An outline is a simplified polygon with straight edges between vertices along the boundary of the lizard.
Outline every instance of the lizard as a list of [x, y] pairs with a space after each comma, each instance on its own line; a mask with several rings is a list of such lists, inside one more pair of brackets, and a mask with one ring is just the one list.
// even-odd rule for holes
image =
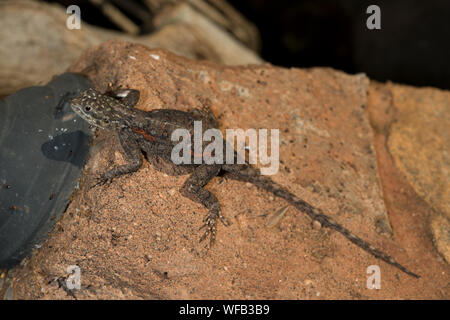
[[171, 140], [172, 132], [177, 129], [187, 129], [192, 135], [195, 121], [202, 121], [202, 130], [218, 127], [218, 122], [211, 110], [194, 109], [190, 111], [184, 111], [173, 109], [156, 109], [145, 111], [135, 108], [140, 94], [137, 89], [117, 90], [115, 97], [110, 93], [103, 94], [93, 88], [84, 91], [70, 101], [71, 108], [92, 126], [115, 132], [118, 136], [120, 144], [123, 150], [127, 163], [112, 168], [101, 174], [98, 183], [106, 183], [119, 176], [135, 172], [143, 165], [142, 153], [150, 164], [160, 171], [174, 175], [190, 174], [180, 189], [181, 195], [201, 204], [209, 210], [203, 221], [205, 230], [199, 241], [202, 241], [209, 236], [211, 248], [216, 236], [218, 219], [227, 227], [230, 223], [222, 214], [220, 203], [215, 195], [204, 188], [208, 182], [221, 172], [228, 173], [233, 178], [248, 182], [281, 198], [325, 227], [335, 230], [350, 241], [378, 259], [382, 260], [409, 275], [416, 278], [421, 277], [399, 263], [390, 256], [376, 248], [347, 229], [325, 214], [318, 208], [314, 207], [268, 177], [261, 174], [259, 169], [246, 161], [242, 164], [235, 163], [229, 164], [192, 164], [175, 164], [171, 159], [172, 150], [176, 142]]

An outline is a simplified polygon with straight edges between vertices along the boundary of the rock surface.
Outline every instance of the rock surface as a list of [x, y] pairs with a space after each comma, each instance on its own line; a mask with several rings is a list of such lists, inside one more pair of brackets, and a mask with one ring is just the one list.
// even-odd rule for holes
[[[364, 75], [349, 75], [329, 69], [319, 68], [306, 70], [277, 68], [272, 65], [232, 67], [188, 60], [169, 53], [123, 42], [108, 42], [85, 54], [71, 67], [71, 71], [85, 70], [92, 65], [90, 78], [99, 90], [105, 90], [109, 83], [141, 90], [141, 99], [137, 107], [142, 109], [171, 108], [186, 110], [208, 104], [220, 121], [222, 128], [263, 128], [280, 130], [280, 169], [273, 179], [328, 214], [357, 234], [421, 275], [422, 279], [414, 279], [369, 255], [335, 232], [313, 225], [308, 217], [291, 207], [274, 227], [268, 228], [266, 223], [273, 213], [286, 205], [283, 201], [251, 185], [221, 177], [215, 178], [207, 187], [219, 197], [224, 213], [233, 224], [229, 227], [219, 226], [216, 245], [208, 252], [200, 242], [198, 230], [206, 209], [180, 195], [178, 190], [187, 176], [171, 177], [157, 171], [147, 163], [136, 173], [116, 179], [110, 184], [89, 189], [92, 175], [124, 161], [117, 139], [108, 133], [100, 132], [93, 145], [84, 180], [70, 205], [48, 240], [33, 257], [11, 273], [14, 298], [101, 299], [218, 299], [449, 299], [449, 267], [436, 251], [426, 230], [433, 209], [415, 190], [393, 160], [386, 146], [390, 125], [395, 121], [390, 87], [371, 83]], [[69, 294], [62, 284], [69, 265], [78, 265], [81, 271], [82, 290]], [[367, 269], [369, 265], [380, 265], [382, 277], [380, 290], [366, 289]]]
[[389, 151], [394, 159], [396, 165], [404, 175], [416, 193], [428, 203], [437, 213], [433, 215], [430, 225], [436, 246], [449, 264], [450, 262], [450, 139], [450, 93], [431, 88], [423, 88], [419, 89], [406, 86], [388, 84], [388, 88], [392, 97], [392, 107], [395, 111], [396, 122], [392, 124], [387, 142]]
[[444, 92], [440, 90], [429, 88], [420, 89], [397, 85], [388, 85], [392, 96], [392, 103], [396, 111], [398, 121], [392, 125], [388, 141], [389, 150], [395, 160], [396, 164], [403, 173], [416, 192], [438, 211], [443, 213], [450, 219], [450, 104], [450, 92]]

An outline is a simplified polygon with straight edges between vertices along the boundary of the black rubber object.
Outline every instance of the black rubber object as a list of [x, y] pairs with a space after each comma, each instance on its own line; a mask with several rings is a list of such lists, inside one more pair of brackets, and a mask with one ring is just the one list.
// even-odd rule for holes
[[92, 86], [88, 80], [78, 75], [67, 73], [57, 77], [45, 86], [31, 87], [20, 90], [0, 101], [0, 268], [9, 268], [17, 264], [45, 239], [46, 235], [52, 228], [57, 219], [66, 209], [88, 153], [90, 132], [88, 124], [73, 113], [68, 104], [68, 100], [80, 92]]

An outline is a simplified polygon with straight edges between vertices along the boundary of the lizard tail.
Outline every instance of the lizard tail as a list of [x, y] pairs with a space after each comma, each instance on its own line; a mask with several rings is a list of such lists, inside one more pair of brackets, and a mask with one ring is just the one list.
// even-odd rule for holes
[[352, 232], [336, 222], [332, 219], [322, 213], [320, 210], [313, 207], [304, 201], [300, 199], [295, 199], [291, 201], [287, 199], [286, 200], [291, 203], [297, 208], [304, 212], [313, 219], [321, 223], [321, 225], [335, 230], [340, 233], [350, 241], [358, 246], [375, 257], [384, 261], [387, 263], [396, 267], [405, 273], [416, 278], [420, 278], [420, 276], [414, 273], [403, 266], [396, 261], [390, 256], [377, 249], [364, 240], [352, 233]]
[[339, 224], [316, 208], [299, 198], [282, 187], [269, 178], [260, 174], [258, 170], [245, 164], [244, 166], [237, 170], [235, 168], [229, 168], [227, 166], [223, 169], [242, 179], [248, 181], [265, 190], [270, 192], [279, 197], [284, 199], [299, 210], [304, 212], [312, 219], [321, 223], [321, 225], [335, 230], [340, 233], [350, 241], [375, 257], [399, 269], [405, 273], [416, 278], [420, 278], [420, 276], [409, 270], [397, 262], [390, 256], [377, 249], [364, 240], [354, 234], [349, 230]]

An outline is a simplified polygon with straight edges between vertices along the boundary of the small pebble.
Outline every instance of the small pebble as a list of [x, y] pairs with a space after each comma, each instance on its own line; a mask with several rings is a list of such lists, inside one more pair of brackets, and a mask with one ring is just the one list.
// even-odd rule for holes
[[320, 222], [318, 221], [313, 221], [313, 229], [318, 230], [322, 229], [320, 228], [322, 227]]
[[160, 56], [155, 54], [150, 54], [150, 55], [153, 59], [158, 60], [160, 59]]
[[308, 279], [304, 281], [304, 285], [307, 286], [314, 284], [313, 283], [313, 281], [309, 279]]

